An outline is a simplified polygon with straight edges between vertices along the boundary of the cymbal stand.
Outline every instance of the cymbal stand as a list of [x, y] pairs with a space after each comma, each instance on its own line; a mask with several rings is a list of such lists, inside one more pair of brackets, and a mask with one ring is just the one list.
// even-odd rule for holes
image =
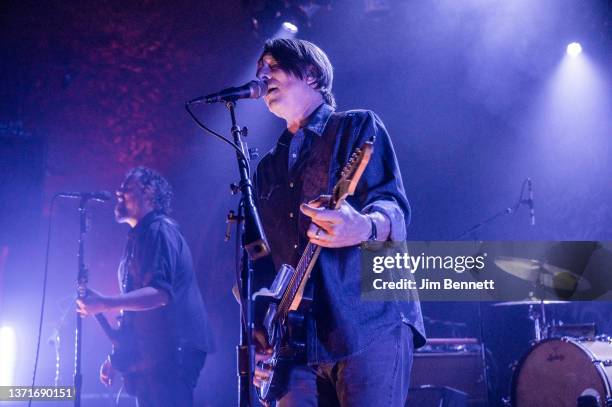
[[534, 334], [535, 342], [539, 342], [542, 340], [547, 339], [546, 328], [547, 321], [546, 320], [546, 314], [543, 291], [542, 293], [543, 285], [541, 279], [542, 272], [540, 272], [537, 279], [534, 283], [535, 288], [531, 295], [535, 299], [539, 299], [540, 302], [539, 307], [539, 312], [535, 309], [533, 304], [529, 305], [528, 318], [534, 322]]

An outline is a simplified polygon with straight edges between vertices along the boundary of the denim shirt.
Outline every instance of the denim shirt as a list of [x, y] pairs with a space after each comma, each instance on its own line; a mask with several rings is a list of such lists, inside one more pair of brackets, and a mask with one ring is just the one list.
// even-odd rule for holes
[[[373, 343], [381, 333], [405, 322], [412, 327], [414, 347], [422, 346], [425, 341], [420, 305], [416, 296], [401, 301], [371, 302], [361, 300], [360, 246], [340, 248], [323, 248], [310, 279], [313, 286], [313, 303], [307, 327], [307, 355], [309, 364], [335, 361], [360, 352]], [[334, 109], [323, 103], [310, 117], [302, 129], [304, 137], [299, 148], [290, 148], [293, 135], [286, 129], [272, 150], [264, 156], [258, 165], [254, 180], [257, 202], [266, 234], [271, 247], [274, 266], [277, 271], [283, 263], [295, 266], [307, 242], [304, 225], [310, 224], [310, 219], [300, 212], [299, 205], [313, 197], [304, 197], [301, 191], [304, 170], [314, 139], [322, 136]], [[329, 170], [329, 185], [321, 186], [321, 193], [329, 193], [339, 178], [340, 172], [354, 150], [375, 135], [374, 151], [353, 195], [346, 198], [349, 204], [362, 213], [380, 212], [390, 220], [390, 240], [401, 241], [406, 239], [406, 229], [410, 219], [410, 208], [405, 194], [396, 156], [389, 136], [381, 120], [372, 111], [352, 110], [343, 113], [336, 134]], [[291, 165], [290, 151], [298, 154], [297, 160]]]

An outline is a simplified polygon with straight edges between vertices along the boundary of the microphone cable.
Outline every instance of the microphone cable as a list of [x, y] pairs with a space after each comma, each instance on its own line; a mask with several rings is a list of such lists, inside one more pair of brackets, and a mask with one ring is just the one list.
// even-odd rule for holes
[[[35, 359], [34, 364], [32, 377], [31, 390], [33, 393], [34, 389], [39, 358], [43, 322], [46, 298], [49, 259], [53, 212], [55, 201], [58, 196], [56, 193], [51, 200], [48, 225], [45, 258], [43, 280], [41, 305], [39, 319], [38, 334], [37, 338]], [[32, 397], [29, 397], [28, 403], [28, 407], [31, 407]]]
[[191, 109], [191, 102], [185, 102], [185, 108], [190, 116], [193, 120], [200, 128], [214, 136], [224, 142], [230, 145], [241, 157], [246, 163], [248, 176], [250, 177], [251, 172], [249, 160], [239, 146], [232, 141], [204, 125], [196, 116]]

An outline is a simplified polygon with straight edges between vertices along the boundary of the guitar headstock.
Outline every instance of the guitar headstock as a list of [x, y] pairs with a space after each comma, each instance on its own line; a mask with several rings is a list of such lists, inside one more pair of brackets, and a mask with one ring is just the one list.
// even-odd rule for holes
[[333, 190], [331, 203], [333, 207], [338, 208], [341, 202], [349, 196], [354, 194], [357, 185], [372, 155], [375, 137], [372, 137], [371, 139], [365, 142], [362, 146], [355, 149], [351, 155], [349, 160], [342, 169], [339, 181], [335, 185]]

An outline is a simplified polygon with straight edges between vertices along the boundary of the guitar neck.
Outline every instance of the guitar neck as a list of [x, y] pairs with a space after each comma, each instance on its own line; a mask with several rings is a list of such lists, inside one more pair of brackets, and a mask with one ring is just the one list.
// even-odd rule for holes
[[[288, 284], [279, 304], [278, 311], [279, 316], [284, 318], [290, 310], [296, 309], [301, 300], [305, 285], [318, 258], [322, 247], [309, 242], [306, 247], [297, 265], [292, 278]], [[341, 204], [342, 200], [329, 202], [328, 208], [338, 208]]]
[[291, 278], [279, 303], [277, 314], [280, 319], [284, 319], [290, 310], [295, 309], [296, 300], [301, 301], [303, 290], [311, 271], [315, 264], [321, 249], [322, 248], [309, 242]]

